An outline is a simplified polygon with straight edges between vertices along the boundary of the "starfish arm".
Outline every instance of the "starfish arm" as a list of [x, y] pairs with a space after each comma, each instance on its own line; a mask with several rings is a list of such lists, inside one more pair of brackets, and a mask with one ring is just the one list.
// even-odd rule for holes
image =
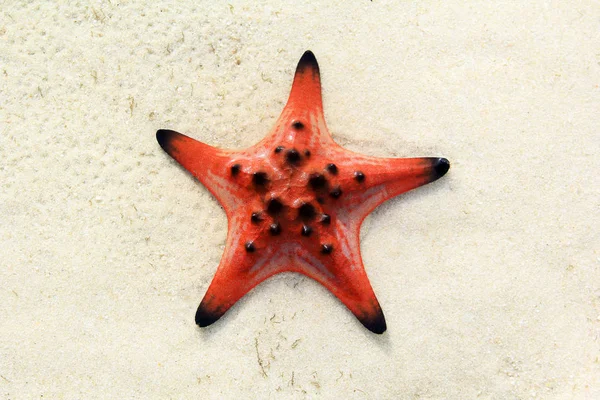
[[297, 267], [295, 271], [303, 274], [319, 282], [338, 298], [356, 317], [366, 328], [375, 333], [381, 334], [387, 329], [384, 315], [370, 283], [363, 264], [359, 248], [358, 229], [354, 227], [345, 227], [339, 220], [335, 229], [346, 234], [339, 235], [333, 246], [333, 250], [328, 254], [311, 253], [307, 251], [300, 251], [296, 258]]
[[224, 207], [226, 211], [234, 207], [239, 202], [234, 192], [240, 188], [223, 178], [226, 173], [227, 168], [230, 161], [230, 156], [233, 152], [216, 148], [203, 143], [177, 132], [169, 130], [158, 130], [156, 134], [157, 140], [164, 151], [172, 157], [202, 183], [218, 200]]
[[327, 128], [323, 111], [320, 71], [316, 58], [311, 51], [306, 51], [298, 63], [290, 93], [286, 104], [271, 133], [258, 144], [255, 148], [274, 147], [283, 142], [291, 143], [296, 146], [303, 147], [337, 146], [334, 142]]
[[343, 191], [343, 196], [339, 199], [340, 217], [346, 221], [355, 220], [362, 221], [372, 210], [382, 203], [398, 195], [432, 182], [442, 177], [448, 170], [450, 165], [447, 159], [436, 157], [410, 158], [383, 158], [369, 157], [350, 153], [352, 158], [342, 157], [338, 163], [340, 174], [339, 184]]
[[298, 63], [295, 73], [288, 101], [285, 108], [299, 110], [297, 109], [311, 110], [322, 115], [323, 111], [321, 87], [320, 72], [318, 64], [314, 54], [310, 51], [306, 51], [303, 55]]
[[256, 233], [243, 228], [242, 215], [236, 215], [230, 220], [227, 240], [223, 255], [214, 277], [197, 310], [195, 318], [196, 323], [201, 327], [209, 326], [219, 319], [241, 298], [256, 286], [277, 272], [274, 266], [274, 256], [277, 250], [260, 240], [254, 241], [247, 239]]

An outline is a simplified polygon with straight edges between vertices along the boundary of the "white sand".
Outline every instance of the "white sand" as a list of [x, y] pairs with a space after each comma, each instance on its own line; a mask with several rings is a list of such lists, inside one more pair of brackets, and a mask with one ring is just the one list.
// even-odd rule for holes
[[[389, 1], [318, 2], [292, 7], [273, 1], [193, 5], [119, 0], [58, 7], [47, 2], [1, 1], [0, 26], [0, 399], [191, 398], [461, 399], [600, 399], [600, 4], [591, 1], [533, 2], [426, 2], [421, 6]], [[337, 299], [315, 282], [297, 275], [281, 274], [252, 291], [212, 328], [201, 330], [194, 325], [194, 313], [218, 265], [226, 235], [226, 217], [212, 196], [162, 151], [153, 137], [158, 128], [171, 128], [220, 147], [241, 148], [255, 143], [269, 131], [287, 98], [296, 62], [306, 49], [314, 50], [321, 66], [326, 118], [336, 140], [350, 149], [377, 156], [446, 156], [453, 166], [444, 179], [384, 204], [367, 219], [362, 230], [362, 250], [366, 268], [387, 318], [388, 330], [382, 337], [369, 333]]]

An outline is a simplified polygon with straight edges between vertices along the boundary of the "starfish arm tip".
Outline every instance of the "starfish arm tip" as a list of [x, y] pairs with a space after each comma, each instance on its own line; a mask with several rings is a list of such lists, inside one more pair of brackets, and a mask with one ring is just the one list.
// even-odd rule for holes
[[289, 113], [297, 114], [299, 111], [304, 112], [313, 112], [321, 118], [323, 118], [322, 113], [322, 101], [321, 92], [320, 71], [318, 63], [314, 54], [308, 49], [302, 56], [299, 61], [295, 72], [294, 79], [288, 100], [285, 108], [283, 114]]
[[441, 158], [438, 158], [433, 161], [432, 170], [432, 180], [436, 180], [444, 176], [448, 171], [450, 167], [450, 163], [448, 159], [439, 157]]
[[383, 312], [379, 311], [380, 312], [374, 315], [374, 316], [362, 319], [360, 321], [367, 329], [376, 334], [383, 334], [387, 329], [385, 318]]
[[173, 141], [179, 136], [184, 136], [179, 133], [171, 130], [161, 129], [156, 132], [156, 138], [159, 144], [163, 150], [169, 154], [171, 154], [173, 150]]
[[161, 129], [156, 132], [156, 138], [160, 146], [164, 149], [168, 142], [168, 138], [171, 136], [170, 133], [172, 131]]
[[309, 67], [313, 68], [318, 69], [318, 64], [315, 56], [313, 52], [309, 50], [307, 50], [302, 56], [298, 63], [297, 69], [301, 71], [305, 69], [303, 68]]
[[210, 312], [210, 311], [205, 309], [201, 303], [197, 310], [195, 317], [195, 321], [198, 326], [202, 327], [206, 327], [212, 324], [218, 320], [221, 316], [214, 312]]

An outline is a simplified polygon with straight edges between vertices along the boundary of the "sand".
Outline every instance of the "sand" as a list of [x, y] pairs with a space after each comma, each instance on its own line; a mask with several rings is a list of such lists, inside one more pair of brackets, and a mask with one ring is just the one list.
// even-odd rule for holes
[[[63, 4], [2, 1], [0, 12], [0, 397], [7, 399], [46, 398], [191, 399], [289, 398], [358, 399], [600, 399], [600, 49], [600, 5], [586, 1], [545, 2], [427, 1], [417, 5], [393, 1], [308, 2], [294, 6], [274, 2], [148, 2], [114, 0]], [[281, 274], [257, 287], [211, 328], [199, 329], [193, 316], [221, 258], [227, 230], [225, 214], [212, 196], [159, 148], [154, 135], [158, 128], [174, 129], [211, 145], [244, 149], [267, 134], [286, 101], [297, 59], [310, 48], [321, 65], [326, 120], [337, 142], [349, 149], [381, 157], [443, 156], [451, 160], [451, 170], [443, 179], [383, 204], [365, 221], [360, 235], [365, 268], [386, 315], [389, 331], [380, 336], [369, 333], [339, 301], [316, 282], [295, 274]]]

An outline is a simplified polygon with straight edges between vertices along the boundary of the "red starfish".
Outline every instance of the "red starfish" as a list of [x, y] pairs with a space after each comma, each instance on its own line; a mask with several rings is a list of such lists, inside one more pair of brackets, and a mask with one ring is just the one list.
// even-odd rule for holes
[[438, 179], [449, 170], [449, 162], [444, 158], [420, 158], [392, 159], [369, 157], [345, 150], [334, 142], [326, 126], [323, 113], [319, 67], [312, 52], [307, 50], [299, 61], [288, 102], [270, 134], [259, 143], [243, 151], [234, 151], [215, 148], [173, 131], [159, 130], [156, 138], [163, 149], [201, 182], [218, 200], [224, 208], [228, 219], [228, 236], [223, 256], [214, 278], [198, 308], [195, 319], [198, 326], [205, 327], [217, 321], [227, 310], [256, 285], [275, 274], [283, 272], [298, 272], [318, 281], [339, 298], [366, 328], [376, 333], [383, 333], [386, 329], [385, 318], [365, 272], [359, 249], [359, 229], [364, 218], [381, 203], [395, 196]]

